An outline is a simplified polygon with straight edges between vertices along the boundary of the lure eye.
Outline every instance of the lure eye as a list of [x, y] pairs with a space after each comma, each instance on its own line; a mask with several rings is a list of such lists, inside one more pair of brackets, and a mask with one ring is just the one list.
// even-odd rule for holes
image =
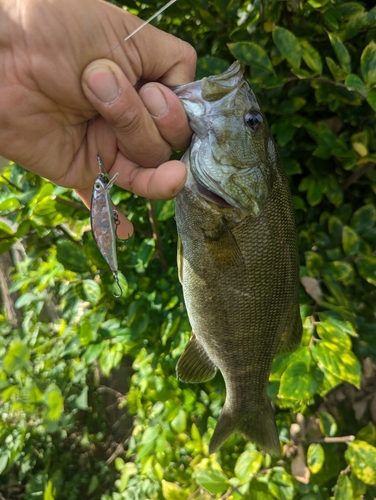
[[246, 124], [251, 130], [256, 132], [256, 131], [260, 130], [263, 126], [263, 117], [260, 112], [255, 111], [254, 111], [247, 113], [245, 116], [245, 120]]
[[94, 186], [96, 190], [99, 190], [101, 188], [101, 184], [97, 182]]

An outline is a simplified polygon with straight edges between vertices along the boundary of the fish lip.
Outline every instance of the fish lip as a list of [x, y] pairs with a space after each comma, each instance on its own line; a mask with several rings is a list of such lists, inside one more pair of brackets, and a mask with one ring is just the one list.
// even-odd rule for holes
[[202, 184], [195, 178], [195, 181], [199, 194], [207, 200], [211, 202], [213, 202], [221, 208], [235, 208], [233, 205], [229, 204], [226, 200], [216, 193], [212, 191], [206, 187]]

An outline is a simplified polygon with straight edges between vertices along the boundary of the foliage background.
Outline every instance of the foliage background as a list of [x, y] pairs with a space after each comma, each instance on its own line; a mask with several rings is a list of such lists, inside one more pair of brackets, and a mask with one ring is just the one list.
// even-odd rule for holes
[[[0, 432], [0, 498], [19, 499], [183, 500], [208, 498], [265, 500], [372, 499], [376, 497], [376, 394], [375, 371], [376, 343], [375, 307], [376, 297], [375, 114], [376, 104], [376, 8], [372, 3], [335, 0], [276, 0], [254, 1], [194, 0], [175, 4], [156, 22], [159, 27], [195, 45], [199, 56], [197, 78], [225, 70], [236, 57], [247, 65], [247, 77], [264, 108], [290, 180], [300, 237], [301, 279], [301, 310], [304, 323], [302, 346], [293, 354], [279, 356], [274, 362], [269, 391], [274, 402], [284, 455], [273, 459], [234, 434], [216, 455], [208, 456], [208, 443], [225, 396], [220, 374], [209, 383], [189, 386], [175, 380], [175, 364], [191, 334], [176, 273], [176, 234], [173, 202], [151, 202], [114, 188], [113, 199], [128, 213], [136, 228], [135, 236], [118, 246], [123, 297], [117, 300], [111, 296], [111, 276], [91, 237], [88, 213], [72, 192], [54, 185], [13, 165], [1, 172], [0, 231], [2, 309], [1, 313], [0, 368], [1, 413]], [[164, 3], [127, 0], [121, 3], [144, 20]]]

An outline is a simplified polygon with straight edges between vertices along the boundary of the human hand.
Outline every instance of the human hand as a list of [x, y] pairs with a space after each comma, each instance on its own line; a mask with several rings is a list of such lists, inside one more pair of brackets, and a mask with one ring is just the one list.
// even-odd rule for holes
[[[138, 18], [101, 0], [51, 0], [0, 0], [0, 154], [59, 185], [74, 188], [88, 207], [90, 202], [93, 183], [98, 173], [96, 154], [100, 155], [111, 178], [119, 170], [117, 185], [144, 197], [166, 199], [175, 195], [185, 182], [185, 166], [179, 161], [168, 161], [172, 147], [178, 149], [186, 147], [191, 133], [184, 110], [178, 98], [164, 85], [173, 86], [193, 81], [196, 57], [194, 50], [186, 43], [149, 25], [129, 40], [112, 51], [124, 37], [142, 23]], [[134, 231], [129, 221], [123, 215], [118, 230], [119, 237], [126, 237]]]

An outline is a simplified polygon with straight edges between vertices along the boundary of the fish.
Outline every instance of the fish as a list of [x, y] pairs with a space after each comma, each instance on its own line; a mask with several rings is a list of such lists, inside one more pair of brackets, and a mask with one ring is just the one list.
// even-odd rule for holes
[[97, 246], [110, 268], [114, 279], [119, 289], [119, 294], [112, 293], [118, 299], [122, 294], [122, 290], [119, 282], [118, 273], [118, 268], [116, 242], [116, 228], [119, 223], [118, 212], [112, 208], [112, 204], [110, 194], [110, 190], [119, 175], [118, 171], [109, 181], [104, 173], [102, 161], [98, 154], [97, 159], [99, 168], [99, 172], [93, 186], [91, 202], [90, 215], [92, 233]]
[[286, 175], [262, 110], [253, 91], [245, 80], [242, 66], [237, 60], [223, 73], [184, 85], [173, 89], [185, 108], [193, 133], [190, 146], [182, 158], [187, 168], [187, 181], [175, 200], [178, 237], [178, 271], [192, 334], [176, 366], [178, 380], [188, 383], [201, 383], [213, 379], [218, 369], [223, 377], [226, 389], [226, 398], [209, 445], [209, 453], [215, 453], [229, 436], [238, 431], [272, 456], [280, 455], [280, 442], [273, 409], [267, 394], [267, 387], [273, 359], [278, 353], [291, 352], [297, 348], [301, 340], [302, 328], [298, 299], [299, 281], [298, 240], [292, 199]]

